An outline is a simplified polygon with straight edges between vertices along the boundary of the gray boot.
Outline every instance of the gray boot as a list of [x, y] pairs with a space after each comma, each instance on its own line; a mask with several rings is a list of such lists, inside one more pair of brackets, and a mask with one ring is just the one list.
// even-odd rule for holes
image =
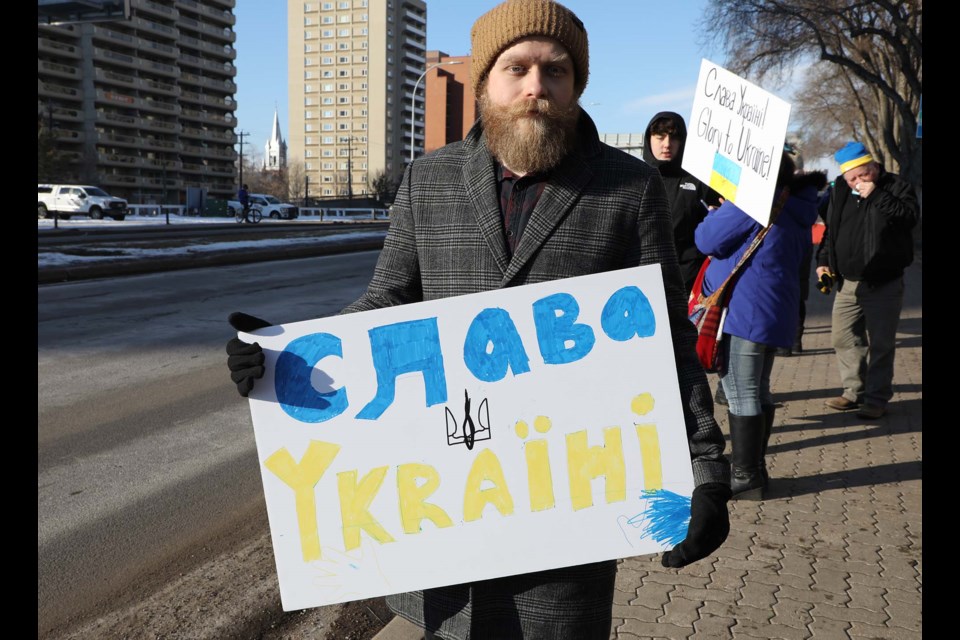
[[768, 488], [769, 482], [769, 478], [765, 462], [765, 458], [770, 437], [772, 433], [772, 429], [775, 417], [776, 409], [776, 405], [761, 405], [764, 418], [764, 435], [761, 460], [761, 465], [764, 482], [764, 489]]
[[763, 465], [763, 456], [766, 440], [765, 415], [739, 416], [728, 413], [732, 447], [731, 491], [734, 499], [749, 500], [762, 500], [765, 483], [765, 477]]

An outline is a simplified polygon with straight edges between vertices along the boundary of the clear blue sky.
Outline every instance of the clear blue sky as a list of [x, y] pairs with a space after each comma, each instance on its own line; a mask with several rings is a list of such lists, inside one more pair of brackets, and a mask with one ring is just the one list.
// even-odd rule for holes
[[[590, 80], [580, 103], [594, 119], [601, 133], [623, 133], [642, 132], [652, 115], [661, 110], [674, 110], [688, 120], [701, 58], [706, 57], [720, 64], [724, 62], [720, 52], [703, 50], [699, 44], [702, 38], [696, 27], [707, 0], [567, 0], [564, 4], [576, 12], [587, 28], [590, 44]], [[290, 137], [287, 110], [287, 65], [286, 2], [282, 0], [237, 0], [236, 8], [238, 109], [237, 113], [240, 129], [251, 135], [246, 139], [260, 154], [269, 135], [275, 106], [279, 108], [281, 128], [285, 138]], [[440, 50], [452, 55], [468, 55], [470, 50], [469, 28], [477, 17], [497, 4], [500, 0], [427, 0], [427, 48]]]

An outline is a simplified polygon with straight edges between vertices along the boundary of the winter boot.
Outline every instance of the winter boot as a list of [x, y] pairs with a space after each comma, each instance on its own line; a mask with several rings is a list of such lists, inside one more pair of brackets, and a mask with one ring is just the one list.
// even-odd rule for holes
[[729, 424], [732, 444], [732, 462], [731, 485], [733, 499], [750, 500], [762, 500], [765, 483], [763, 468], [763, 454], [765, 442], [765, 415], [747, 416], [738, 416], [728, 413]]
[[776, 409], [776, 405], [761, 405], [764, 418], [764, 435], [761, 459], [761, 465], [764, 482], [764, 489], [767, 489], [769, 484], [769, 478], [765, 462], [765, 458], [770, 437], [772, 433], [772, 429], [775, 417]]

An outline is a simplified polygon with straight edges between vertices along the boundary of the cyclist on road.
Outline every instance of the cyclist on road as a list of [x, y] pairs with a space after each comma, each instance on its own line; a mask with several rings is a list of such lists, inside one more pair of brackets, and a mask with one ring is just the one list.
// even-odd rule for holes
[[242, 212], [242, 222], [249, 222], [248, 216], [249, 206], [249, 201], [248, 188], [247, 184], [243, 184], [238, 193], [238, 200], [241, 206]]

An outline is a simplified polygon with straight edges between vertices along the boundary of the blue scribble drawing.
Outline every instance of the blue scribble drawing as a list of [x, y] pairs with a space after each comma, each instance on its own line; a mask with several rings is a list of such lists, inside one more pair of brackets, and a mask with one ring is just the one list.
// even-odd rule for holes
[[618, 517], [618, 523], [628, 543], [634, 546], [634, 538], [638, 540], [651, 539], [666, 547], [676, 546], [685, 539], [689, 523], [691, 498], [665, 490], [643, 491], [640, 499], [646, 502], [646, 509], [633, 517], [623, 516]]

